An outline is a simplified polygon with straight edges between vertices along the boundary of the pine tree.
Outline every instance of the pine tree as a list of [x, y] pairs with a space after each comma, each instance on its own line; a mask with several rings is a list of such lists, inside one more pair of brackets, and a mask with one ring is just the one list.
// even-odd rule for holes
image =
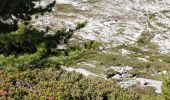
[[[52, 34], [46, 34], [50, 28], [47, 25], [46, 31], [39, 30], [33, 26], [28, 22], [32, 22], [31, 21], [32, 14], [36, 16], [44, 13], [45, 12], [50, 12], [55, 5], [55, 1], [54, 1], [50, 3], [45, 6], [37, 6], [38, 2], [42, 2], [39, 0], [0, 0], [0, 68], [5, 69], [7, 66], [7, 70], [12, 70], [9, 68], [17, 68], [21, 70], [24, 70], [28, 68], [38, 68], [43, 66], [47, 63], [47, 66], [51, 66], [51, 63], [48, 63], [48, 57], [55, 56], [59, 54], [60, 50], [57, 49], [57, 46], [60, 45], [67, 44], [73, 33], [78, 30], [84, 27], [87, 23], [86, 21], [82, 23], [78, 23], [75, 29], [69, 29], [63, 28], [65, 29], [58, 30]], [[61, 64], [59, 62], [55, 62], [55, 66], [59, 64]], [[29, 26], [31, 27], [26, 27]]]
[[0, 0], [0, 33], [5, 32], [7, 32], [12, 31], [17, 29], [18, 23], [19, 21], [23, 21], [24, 22], [29, 21], [31, 20], [31, 16], [38, 13], [50, 12], [54, 6], [55, 5], [55, 1], [54, 1], [50, 3], [44, 7], [40, 6], [36, 6], [36, 3], [41, 2], [40, 0]]

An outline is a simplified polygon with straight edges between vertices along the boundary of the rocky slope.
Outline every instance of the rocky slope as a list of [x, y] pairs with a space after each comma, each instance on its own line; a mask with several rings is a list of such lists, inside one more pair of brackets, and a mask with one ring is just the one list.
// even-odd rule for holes
[[[86, 76], [93, 76], [111, 80], [119, 80], [118, 83], [119, 84], [126, 88], [131, 86], [150, 87], [150, 86], [155, 88], [156, 93], [161, 93], [161, 88], [162, 82], [158, 81], [160, 76], [160, 73], [170, 66], [170, 27], [170, 0], [56, 0], [57, 4], [52, 14], [48, 14], [35, 20], [36, 21], [36, 25], [41, 26], [48, 25], [53, 29], [67, 27], [75, 27], [76, 23], [86, 21], [88, 22], [86, 27], [75, 33], [72, 40], [79, 42], [81, 41], [94, 40], [100, 42], [102, 44], [99, 48], [100, 51], [99, 54], [92, 58], [86, 59], [85, 61], [77, 63], [75, 68], [68, 68], [64, 67], [62, 68], [68, 71], [73, 71], [84, 74]], [[112, 70], [112, 76], [108, 78], [108, 70]], [[48, 0], [43, 0], [42, 5], [46, 4]]]

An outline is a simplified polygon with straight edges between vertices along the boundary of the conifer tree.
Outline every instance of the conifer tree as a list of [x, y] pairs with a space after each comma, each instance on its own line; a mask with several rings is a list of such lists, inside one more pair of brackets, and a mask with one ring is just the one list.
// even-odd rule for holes
[[48, 4], [44, 7], [40, 6], [41, 5], [37, 6], [36, 3], [41, 2], [40, 0], [0, 0], [0, 33], [5, 32], [7, 32], [12, 31], [17, 29], [18, 23], [20, 21], [29, 21], [31, 20], [31, 16], [38, 13], [50, 12], [54, 6], [55, 5], [55, 1], [52, 2]]
[[[39, 0], [0, 0], [0, 54], [3, 54], [8, 56], [11, 55], [18, 55], [28, 53], [35, 53], [39, 47], [43, 44], [44, 44], [44, 49], [46, 49], [46, 53], [42, 55], [44, 55], [44, 57], [51, 55], [53, 52], [57, 45], [63, 44], [67, 44], [68, 41], [71, 37], [74, 31], [78, 30], [82, 28], [86, 25], [87, 22], [79, 23], [75, 29], [69, 29], [69, 31], [65, 29], [63, 29], [56, 31], [53, 35], [49, 34], [47, 36], [48, 28], [49, 30], [48, 25], [46, 31], [37, 30], [35, 27], [26, 27], [32, 24], [27, 22], [31, 21], [32, 15], [36, 16], [44, 13], [45, 12], [51, 12], [53, 7], [55, 6], [55, 1], [53, 1], [45, 6], [40, 6], [42, 5], [38, 4], [42, 2]], [[17, 23], [21, 22], [25, 24], [25, 25], [22, 24], [20, 25]]]

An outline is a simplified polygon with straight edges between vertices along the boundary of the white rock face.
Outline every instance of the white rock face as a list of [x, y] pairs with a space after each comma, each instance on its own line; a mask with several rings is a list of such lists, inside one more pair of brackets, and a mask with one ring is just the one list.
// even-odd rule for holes
[[56, 3], [64, 4], [68, 4], [71, 3], [71, 0], [56, 0]]
[[146, 62], [151, 62], [145, 58], [138, 58], [139, 61]]
[[73, 68], [69, 67], [61, 66], [62, 69], [67, 71], [68, 72], [74, 72], [79, 73], [87, 77], [92, 76], [100, 77], [101, 78], [106, 79], [106, 76], [104, 75], [98, 75], [86, 70], [87, 69], [77, 68]]
[[71, 72], [75, 71], [75, 72], [83, 74], [85, 76], [98, 76], [84, 69], [78, 68], [76, 68], [76, 69], [62, 66], [62, 69], [67, 70], [65, 71]]
[[[169, 15], [170, 7], [170, 0], [115, 0], [62, 0], [56, 0], [57, 5], [62, 5], [63, 3], [63, 8], [61, 11], [56, 7], [54, 14], [50, 15], [51, 16], [47, 15], [44, 17], [51, 17], [53, 18], [48, 18], [48, 21], [42, 17], [43, 18], [38, 19], [38, 21], [42, 21], [41, 25], [51, 25], [51, 23], [53, 27], [64, 26], [70, 26], [68, 27], [74, 26], [77, 22], [81, 22], [82, 21], [87, 20], [88, 22], [87, 26], [78, 32], [75, 33], [75, 35], [81, 37], [85, 39], [95, 40], [103, 42], [108, 42], [114, 44], [133, 44], [139, 39], [142, 32], [145, 31], [152, 31], [154, 34], [153, 40], [152, 38], [151, 41], [159, 45], [161, 49], [159, 49], [161, 53], [166, 53], [170, 52], [170, 31], [169, 33], [170, 25], [170, 13]], [[63, 10], [65, 5], [70, 5], [70, 10], [68, 9]], [[52, 0], [43, 0], [42, 5]]]
[[121, 85], [121, 87], [126, 88], [128, 88], [137, 84], [137, 81], [132, 79], [130, 80], [118, 82], [120, 83], [117, 83]]
[[[142, 78], [134, 78], [136, 77], [132, 78], [128, 79], [130, 80], [118, 82], [118, 85], [119, 83], [122, 87], [126, 88], [130, 87], [134, 85], [137, 85], [139, 83], [140, 86], [144, 86], [146, 87], [150, 86], [155, 88], [156, 89], [155, 92], [157, 93], [161, 93], [162, 82], [160, 81], [148, 79]], [[114, 79], [119, 79], [128, 78], [132, 76], [133, 75], [131, 75], [127, 73], [131, 70], [133, 70], [133, 68], [128, 66], [124, 67], [111, 67], [112, 69], [122, 74], [123, 75], [120, 75], [118, 74], [111, 78]]]
[[132, 75], [127, 73], [123, 74], [117, 74], [110, 78], [113, 79], [124, 79], [132, 77]]
[[121, 49], [120, 51], [123, 56], [126, 56], [130, 54], [135, 53], [133, 52], [125, 49]]
[[156, 89], [155, 92], [157, 93], [161, 93], [162, 92], [161, 87], [162, 89], [162, 82], [160, 81], [147, 79], [141, 78], [136, 78], [135, 80], [141, 83], [139, 84], [142, 86], [150, 86], [155, 88]]
[[146, 87], [150, 86], [155, 88], [155, 92], [160, 94], [162, 92], [161, 87], [162, 89], [162, 82], [160, 81], [148, 79], [142, 78], [134, 78], [126, 81], [122, 81], [117, 84], [120, 84], [122, 87], [126, 88], [136, 85], [138, 85], [142, 87]]
[[160, 46], [160, 51], [163, 53], [169, 53], [170, 51], [170, 31], [169, 34], [165, 34], [163, 35], [159, 34], [155, 35], [152, 41], [156, 43]]
[[133, 68], [129, 66], [123, 67], [119, 66], [121, 67], [114, 67], [112, 66], [111, 68], [116, 71], [120, 73], [126, 73], [131, 70], [133, 69]]

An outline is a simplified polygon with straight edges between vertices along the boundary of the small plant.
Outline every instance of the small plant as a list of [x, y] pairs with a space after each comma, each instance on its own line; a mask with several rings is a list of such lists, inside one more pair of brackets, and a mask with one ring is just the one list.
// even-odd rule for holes
[[86, 21], [85, 21], [81, 23], [77, 23], [76, 30], [78, 30], [85, 27], [86, 26], [88, 22]]
[[168, 71], [168, 75], [164, 75], [163, 78], [163, 84], [162, 91], [163, 95], [162, 93], [163, 96], [163, 99], [166, 100], [170, 100], [170, 74], [168, 70], [167, 73]]
[[141, 33], [141, 36], [137, 42], [139, 45], [145, 45], [149, 44], [154, 35], [152, 32], [148, 31], [145, 31]]

